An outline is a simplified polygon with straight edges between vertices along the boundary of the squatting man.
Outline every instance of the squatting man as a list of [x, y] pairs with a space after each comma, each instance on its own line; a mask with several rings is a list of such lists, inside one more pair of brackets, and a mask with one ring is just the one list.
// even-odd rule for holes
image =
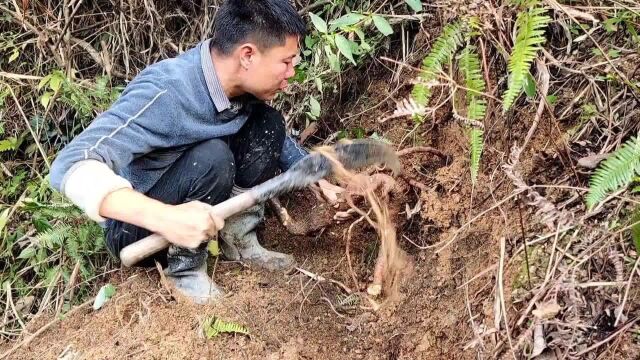
[[[288, 0], [226, 0], [219, 8], [214, 20], [212, 37], [180, 55], [148, 66], [131, 81], [115, 103], [63, 149], [53, 163], [50, 177], [52, 186], [104, 227], [107, 247], [111, 254], [117, 257], [121, 249], [153, 233], [159, 233], [171, 243], [168, 249], [140, 263], [149, 266], [158, 261], [165, 267], [164, 271], [178, 293], [197, 303], [209, 303], [224, 294], [206, 273], [207, 241], [219, 233], [224, 257], [271, 270], [289, 269], [295, 263], [292, 256], [264, 249], [258, 242], [256, 229], [263, 219], [264, 204], [257, 205], [226, 220], [210, 215], [206, 204], [215, 205], [284, 171], [307, 154], [286, 132], [283, 116], [265, 103], [286, 87], [299, 55], [298, 45], [305, 32], [305, 24]], [[322, 180], [318, 186], [328, 194], [334, 186]]]

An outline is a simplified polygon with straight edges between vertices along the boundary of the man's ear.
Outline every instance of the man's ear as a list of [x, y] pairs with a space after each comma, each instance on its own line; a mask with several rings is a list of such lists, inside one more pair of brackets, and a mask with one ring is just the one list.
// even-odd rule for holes
[[254, 58], [258, 50], [255, 44], [249, 43], [241, 44], [238, 49], [241, 68], [248, 69]]

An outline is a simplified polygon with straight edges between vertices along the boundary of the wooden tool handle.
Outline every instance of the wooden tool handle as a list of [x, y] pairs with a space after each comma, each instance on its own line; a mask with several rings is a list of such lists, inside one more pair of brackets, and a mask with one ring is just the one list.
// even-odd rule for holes
[[[119, 254], [122, 264], [127, 267], [132, 266], [151, 255], [168, 247], [170, 243], [160, 235], [155, 233], [131, 244], [122, 249]], [[214, 215], [225, 219], [246, 209], [256, 204], [255, 196], [249, 191], [229, 199], [219, 204], [210, 207], [210, 212]]]
[[120, 257], [122, 264], [127, 267], [132, 266], [151, 255], [169, 246], [169, 242], [160, 235], [155, 233], [127, 246], [121, 250]]

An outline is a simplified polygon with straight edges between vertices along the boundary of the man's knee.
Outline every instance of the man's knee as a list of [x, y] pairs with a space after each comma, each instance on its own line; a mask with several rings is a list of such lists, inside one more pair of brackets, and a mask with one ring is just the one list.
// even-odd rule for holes
[[233, 187], [236, 168], [233, 154], [226, 143], [219, 139], [212, 139], [200, 143], [189, 149], [182, 160], [187, 162], [184, 176], [190, 178], [193, 190], [201, 189], [202, 190], [229, 193]]

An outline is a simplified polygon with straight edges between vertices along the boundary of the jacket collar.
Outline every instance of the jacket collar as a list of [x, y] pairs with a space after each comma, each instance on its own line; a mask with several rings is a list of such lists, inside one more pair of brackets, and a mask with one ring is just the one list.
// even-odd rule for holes
[[210, 43], [211, 39], [206, 39], [201, 45], [200, 53], [201, 57], [201, 64], [208, 90], [211, 98], [218, 112], [222, 112], [227, 109], [231, 108], [231, 102], [225, 94], [216, 72], [210, 52]]

